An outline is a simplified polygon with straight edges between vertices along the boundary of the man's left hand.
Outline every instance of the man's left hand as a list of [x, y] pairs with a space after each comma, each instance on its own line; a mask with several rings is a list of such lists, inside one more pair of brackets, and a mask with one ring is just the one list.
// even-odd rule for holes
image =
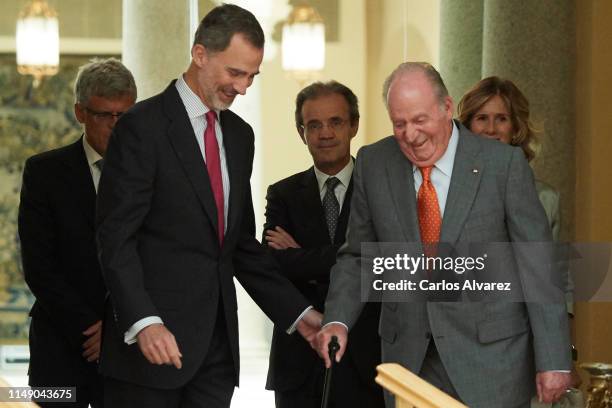
[[546, 371], [536, 373], [536, 381], [538, 400], [543, 403], [552, 403], [557, 401], [564, 395], [566, 391], [571, 385], [571, 373], [552, 371]]
[[82, 346], [84, 350], [82, 356], [89, 362], [95, 361], [99, 360], [101, 339], [101, 330], [102, 324], [101, 320], [95, 323], [84, 331], [83, 335], [87, 336], [88, 338]]
[[302, 318], [297, 325], [297, 330], [302, 336], [310, 345], [314, 349], [316, 349], [316, 335], [320, 329], [323, 315], [319, 312], [314, 309], [310, 309]]
[[269, 246], [273, 248], [278, 250], [282, 250], [290, 248], [300, 248], [300, 246], [289, 233], [279, 226], [277, 226], [273, 229], [266, 230], [265, 235], [265, 239]]

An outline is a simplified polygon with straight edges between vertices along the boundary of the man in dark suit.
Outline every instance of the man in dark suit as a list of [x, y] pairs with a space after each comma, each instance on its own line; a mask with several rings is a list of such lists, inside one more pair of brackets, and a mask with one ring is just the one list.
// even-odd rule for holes
[[[355, 163], [354, 186], [347, 244], [342, 248], [332, 272], [323, 328], [319, 334], [319, 352], [329, 366], [325, 350], [332, 334], [337, 336], [341, 347], [337, 357], [342, 358], [347, 340], [347, 329], [353, 325], [362, 307], [360, 294], [381, 289], [381, 283], [394, 283], [395, 272], [375, 276], [362, 258], [363, 243], [376, 242], [379, 249], [387, 243], [409, 243], [405, 254], [413, 259], [429, 257], [441, 259], [451, 245], [458, 261], [473, 257], [470, 247], [474, 247], [487, 269], [476, 278], [490, 279], [497, 270], [503, 272], [502, 279], [511, 281], [514, 298], [502, 297], [505, 292], [456, 290], [442, 295], [456, 302], [437, 301], [426, 293], [398, 298], [392, 288], [382, 293], [380, 330], [383, 361], [400, 363], [437, 387], [472, 407], [528, 407], [533, 394], [548, 403], [557, 400], [569, 385], [571, 364], [567, 316], [564, 301], [565, 283], [552, 288], [551, 278], [560, 274], [553, 269], [540, 288], [533, 286], [536, 277], [553, 263], [552, 252], [538, 243], [551, 242], [551, 231], [536, 192], [533, 176], [521, 149], [479, 137], [452, 120], [453, 103], [438, 72], [430, 64], [413, 62], [400, 65], [387, 79], [383, 91], [394, 135], [361, 149]], [[442, 274], [451, 283], [466, 271], [452, 268], [439, 272], [430, 267], [420, 268], [414, 276], [418, 285], [440, 283], [429, 281]], [[537, 296], [548, 291], [556, 295], [546, 299]], [[498, 243], [487, 247], [486, 252], [477, 251], [485, 243]]]
[[[135, 103], [136, 87], [131, 73], [117, 60], [96, 60], [81, 67], [75, 85], [75, 115], [84, 128], [84, 135], [71, 145], [33, 156], [26, 161], [19, 211], [19, 230], [25, 279], [36, 299], [31, 312], [29, 385], [34, 386], [76, 386], [77, 403], [68, 406], [86, 407], [91, 403], [93, 407], [102, 407], [102, 382], [97, 372], [101, 335], [101, 322], [106, 291], [98, 262], [94, 231], [95, 202], [102, 161], [112, 129], [118, 117]], [[51, 402], [52, 407], [63, 405]]]
[[[329, 283], [329, 273], [336, 260], [336, 253], [344, 241], [351, 203], [353, 162], [350, 153], [350, 143], [359, 126], [359, 111], [357, 97], [349, 88], [335, 81], [325, 83], [317, 82], [301, 90], [296, 99], [295, 119], [297, 130], [313, 159], [314, 166], [268, 187], [264, 240], [281, 266], [282, 272], [318, 310], [322, 310]], [[379, 303], [368, 303], [351, 332], [351, 346], [348, 350], [349, 358], [342, 360], [336, 369], [331, 389], [330, 406], [378, 407], [383, 405], [382, 392], [374, 382], [375, 368], [380, 361], [380, 339], [376, 330], [380, 308]], [[281, 328], [275, 326], [270, 355], [267, 388], [275, 390], [276, 407], [320, 407], [324, 375], [324, 367], [317, 355], [302, 338], [287, 336]]]
[[105, 376], [105, 400], [114, 407], [228, 407], [239, 376], [237, 304], [233, 277], [237, 278], [267, 315], [288, 332], [297, 331], [312, 340], [321, 317], [279, 271], [277, 265], [256, 239], [250, 183], [254, 150], [254, 136], [251, 127], [228, 109], [237, 94], [244, 94], [258, 72], [263, 57], [264, 35], [259, 23], [251, 13], [237, 6], [225, 4], [215, 8], [200, 22], [192, 49], [192, 61], [186, 73], [173, 82], [160, 94], [139, 103], [118, 122], [110, 142], [98, 199], [98, 242], [103, 273], [111, 298], [105, 314], [101, 367]]
[[[264, 239], [281, 266], [282, 272], [318, 310], [322, 310], [329, 283], [330, 268], [335, 264], [337, 250], [344, 243], [351, 203], [353, 161], [350, 155], [350, 142], [357, 132], [359, 123], [358, 99], [349, 88], [335, 81], [325, 83], [317, 82], [303, 89], [296, 98], [295, 118], [297, 131], [313, 158], [314, 166], [278, 182], [268, 187]], [[384, 405], [381, 388], [374, 383], [375, 367], [380, 361], [380, 339], [377, 332], [380, 303], [368, 303], [350, 334], [351, 344], [347, 351], [349, 358], [343, 359], [335, 369], [329, 402], [331, 407], [380, 407]], [[267, 388], [275, 390], [276, 408], [318, 408], [321, 404], [324, 375], [324, 367], [320, 359], [305, 340], [297, 336], [286, 336], [282, 327], [275, 326], [273, 334]]]

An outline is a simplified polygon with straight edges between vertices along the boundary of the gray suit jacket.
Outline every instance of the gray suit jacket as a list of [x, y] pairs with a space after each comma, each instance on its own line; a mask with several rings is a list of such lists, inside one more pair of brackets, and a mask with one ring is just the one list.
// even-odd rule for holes
[[553, 187], [541, 181], [536, 180], [536, 188], [539, 199], [545, 211], [552, 233], [553, 240], [558, 240], [559, 238], [561, 222], [560, 217], [560, 195]]
[[[541, 181], [536, 180], [536, 188], [539, 199], [545, 211], [552, 233], [553, 240], [558, 242], [559, 238], [561, 225], [560, 206], [560, 194], [551, 186]], [[565, 295], [566, 299], [567, 312], [572, 315], [574, 314], [574, 284], [572, 275], [570, 273], [567, 277], [568, 281]]]
[[[388, 302], [383, 302], [379, 330], [382, 340], [382, 358], [384, 362], [397, 362], [418, 374], [429, 343], [433, 339], [448, 374], [461, 399], [471, 407], [511, 407], [527, 402], [535, 392], [535, 371], [569, 370], [571, 366], [568, 323], [565, 305], [560, 303], [488, 302]], [[441, 243], [551, 241], [551, 232], [534, 186], [533, 176], [522, 150], [474, 135], [459, 124], [460, 133], [442, 226]], [[392, 136], [360, 149], [354, 173], [354, 189], [346, 245], [339, 251], [338, 261], [332, 271], [324, 322], [339, 321], [351, 326], [358, 317], [363, 305], [358, 294], [362, 284], [371, 285], [374, 274], [360, 273], [361, 242], [420, 242], [412, 165], [402, 153]], [[523, 258], [514, 255], [508, 245], [509, 253], [503, 254], [509, 262], [526, 263]]]

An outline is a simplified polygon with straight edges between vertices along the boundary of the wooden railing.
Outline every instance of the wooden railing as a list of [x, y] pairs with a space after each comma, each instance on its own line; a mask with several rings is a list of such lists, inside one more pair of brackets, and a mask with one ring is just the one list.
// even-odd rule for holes
[[377, 367], [378, 374], [375, 381], [395, 396], [396, 408], [468, 408], [466, 406], [398, 364], [390, 363], [382, 364]]

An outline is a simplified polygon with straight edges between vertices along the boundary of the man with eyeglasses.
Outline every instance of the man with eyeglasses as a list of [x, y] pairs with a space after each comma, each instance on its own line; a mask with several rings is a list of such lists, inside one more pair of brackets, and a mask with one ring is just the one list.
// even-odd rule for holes
[[[282, 273], [288, 277], [317, 310], [322, 310], [329, 283], [329, 273], [336, 260], [336, 252], [344, 242], [349, 215], [352, 190], [353, 161], [350, 154], [350, 142], [357, 132], [359, 123], [358, 99], [349, 88], [335, 81], [325, 83], [317, 82], [303, 89], [296, 98], [295, 118], [297, 130], [313, 159], [315, 165], [268, 187], [264, 241], [281, 266]], [[282, 328], [274, 327], [267, 384], [268, 389], [275, 390], [276, 408], [315, 408], [321, 405], [324, 376], [324, 367], [316, 353], [301, 337], [284, 335]], [[375, 368], [380, 361], [380, 340], [376, 330], [380, 309], [379, 304], [370, 303], [366, 305], [358, 322], [351, 332], [351, 346], [348, 352], [349, 358], [343, 359], [335, 369], [329, 402], [331, 407], [351, 406], [384, 407], [382, 391], [374, 382]]]
[[40, 387], [76, 387], [76, 403], [38, 403], [42, 406], [103, 407], [102, 381], [97, 371], [101, 339], [101, 322], [106, 291], [98, 261], [94, 231], [94, 219], [96, 194], [103, 164], [103, 159], [112, 130], [119, 116], [135, 103], [137, 91], [132, 74], [118, 59], [93, 59], [79, 69], [75, 85], [75, 116], [84, 128], [84, 135], [71, 145], [33, 156], [26, 161], [24, 172], [18, 223], [25, 279], [36, 299], [31, 312], [29, 385]]

